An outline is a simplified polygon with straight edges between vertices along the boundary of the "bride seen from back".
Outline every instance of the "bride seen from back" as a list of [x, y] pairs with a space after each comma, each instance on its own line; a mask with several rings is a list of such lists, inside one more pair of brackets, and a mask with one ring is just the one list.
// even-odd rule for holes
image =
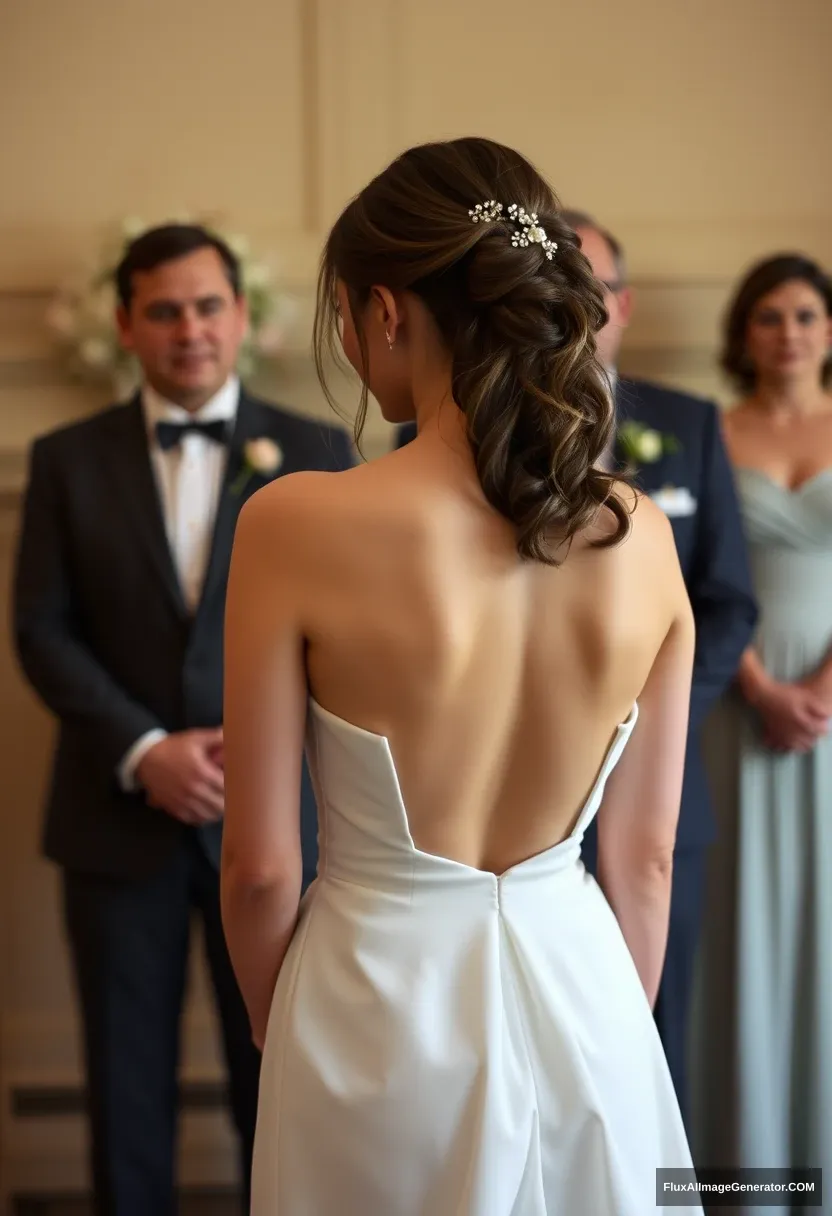
[[[600, 1214], [636, 1212], [655, 1188], [655, 1165], [688, 1163], [686, 1142], [650, 1012], [662, 967], [686, 734], [694, 629], [668, 522], [655, 506], [599, 468], [613, 429], [612, 406], [593, 340], [605, 317], [601, 292], [551, 189], [523, 156], [488, 140], [468, 139], [410, 149], [351, 201], [329, 235], [321, 265], [314, 346], [323, 383], [330, 350], [348, 359], [363, 384], [357, 431], [372, 395], [388, 422], [417, 421], [414, 443], [342, 474], [301, 473], [279, 478], [244, 506], [236, 535], [226, 611], [226, 816], [222, 869], [223, 915], [230, 951], [258, 1045], [265, 1045], [253, 1213], [340, 1211], [508, 1213], [540, 1213], [595, 1161], [604, 1180], [589, 1206]], [[528, 1040], [520, 1067], [538, 1103], [535, 1153], [490, 1125], [499, 1104], [486, 1081], [508, 1058], [491, 1033], [503, 1021]], [[473, 965], [474, 1003], [498, 1022], [473, 1026], [461, 1009], [453, 1015], [459, 1058], [441, 1069], [442, 1131], [427, 1135], [438, 1114], [440, 1079], [413, 1010], [436, 1001], [436, 1031]], [[299, 783], [305, 745], [318, 794], [321, 848], [318, 878], [301, 903]], [[550, 1005], [553, 1025], [533, 1028], [513, 997], [505, 1010], [492, 980], [517, 964], [540, 1012], [561, 982], [568, 996]], [[280, 1125], [282, 1146], [312, 1126], [339, 1189], [328, 1192], [297, 1143], [278, 1170], [264, 1162]], [[578, 1034], [601, 1077], [566, 1086], [544, 1057], [560, 1034], [570, 1059]], [[600, 800], [599, 889], [580, 863], [580, 836]], [[639, 1151], [626, 1167], [602, 1145], [639, 1134]], [[613, 1097], [640, 1063], [649, 1097]], [[388, 1161], [380, 1163], [345, 1141], [360, 1131]], [[380, 1058], [365, 1061], [360, 1040], [370, 1022]], [[564, 1147], [562, 1116], [590, 1139]], [[410, 1074], [421, 1095], [405, 1100], [397, 1081]], [[489, 1206], [492, 1187], [505, 1188], [505, 1206]], [[427, 970], [434, 972], [431, 997], [420, 989]], [[551, 1041], [537, 1057], [537, 1034]]]

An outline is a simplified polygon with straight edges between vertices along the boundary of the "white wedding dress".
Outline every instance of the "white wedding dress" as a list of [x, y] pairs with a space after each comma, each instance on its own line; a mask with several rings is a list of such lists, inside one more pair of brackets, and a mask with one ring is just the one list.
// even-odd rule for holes
[[252, 1216], [640, 1216], [671, 1210], [656, 1206], [656, 1167], [691, 1167], [686, 1135], [651, 1012], [614, 914], [580, 860], [580, 840], [635, 723], [637, 710], [619, 727], [578, 823], [568, 839], [497, 877], [415, 848], [387, 739], [351, 725], [311, 701], [307, 747], [320, 810], [320, 875], [309, 891], [276, 987], [264, 1050], [253, 1171]]

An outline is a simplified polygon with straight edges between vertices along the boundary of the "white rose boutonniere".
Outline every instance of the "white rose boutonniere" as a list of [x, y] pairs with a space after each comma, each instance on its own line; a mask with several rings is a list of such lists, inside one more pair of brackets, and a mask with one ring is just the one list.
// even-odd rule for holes
[[276, 441], [266, 436], [247, 441], [243, 448], [243, 466], [231, 489], [235, 493], [241, 492], [253, 474], [266, 479], [273, 478], [283, 463], [283, 453]]
[[626, 458], [626, 472], [632, 475], [640, 465], [656, 463], [662, 456], [679, 450], [680, 446], [675, 436], [663, 434], [641, 423], [626, 420], [621, 426], [618, 433], [618, 441]]

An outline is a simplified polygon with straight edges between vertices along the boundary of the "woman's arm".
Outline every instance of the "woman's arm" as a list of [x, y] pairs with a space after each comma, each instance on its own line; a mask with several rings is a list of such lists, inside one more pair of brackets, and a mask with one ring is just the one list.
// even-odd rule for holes
[[249, 1015], [255, 1042], [262, 1047], [277, 977], [296, 925], [301, 889], [300, 791], [307, 699], [303, 639], [300, 623], [301, 583], [299, 572], [295, 495], [288, 479], [256, 494], [241, 511], [236, 531], [227, 596], [225, 628], [224, 729], [226, 811], [221, 863], [221, 903], [223, 924], [232, 963]]
[[695, 637], [693, 617], [671, 540], [665, 559], [673, 594], [670, 624], [639, 699], [639, 719], [622, 757], [610, 778], [598, 820], [598, 880], [617, 918], [650, 1003], [655, 1004], [664, 961], [668, 932], [674, 848], [681, 798], [688, 729]]
[[766, 670], [760, 656], [754, 648], [750, 646], [743, 653], [737, 675], [737, 683], [744, 699], [754, 707], [758, 707], [763, 700], [765, 695], [771, 688], [774, 682]]

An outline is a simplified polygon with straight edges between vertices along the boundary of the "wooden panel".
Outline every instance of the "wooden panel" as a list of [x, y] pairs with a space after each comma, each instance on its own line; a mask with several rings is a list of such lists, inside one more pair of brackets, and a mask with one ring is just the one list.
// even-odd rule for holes
[[318, 0], [317, 34], [320, 135], [320, 220], [324, 233], [348, 200], [399, 151], [402, 138], [402, 87], [407, 84], [400, 75], [400, 13], [405, 6], [398, 0]]
[[635, 6], [604, 0], [592, 5], [553, 5], [545, 0], [529, 0], [521, 6], [449, 4], [442, 0], [408, 0], [401, 8], [400, 67], [396, 99], [402, 111], [401, 144], [465, 134], [485, 134], [515, 146], [536, 161], [568, 204], [597, 211], [630, 244], [633, 264], [638, 274], [733, 275], [746, 259], [787, 244], [800, 244], [826, 259], [832, 254], [828, 217], [832, 209], [832, 174], [825, 154], [832, 95], [827, 53], [832, 42], [832, 6], [822, 0], [798, 0], [786, 7], [777, 0], [702, 0], [694, 5], [669, 5], [660, 0], [642, 0]]
[[4, 182], [0, 198], [0, 284], [29, 287], [52, 284], [94, 237], [100, 225], [137, 213], [150, 222], [180, 212], [212, 212], [256, 236], [303, 229], [306, 199], [305, 72], [304, 0], [237, 0], [233, 5], [221, 0], [148, 0], [127, 6], [107, 0], [39, 0], [4, 5], [0, 46], [0, 159]]

